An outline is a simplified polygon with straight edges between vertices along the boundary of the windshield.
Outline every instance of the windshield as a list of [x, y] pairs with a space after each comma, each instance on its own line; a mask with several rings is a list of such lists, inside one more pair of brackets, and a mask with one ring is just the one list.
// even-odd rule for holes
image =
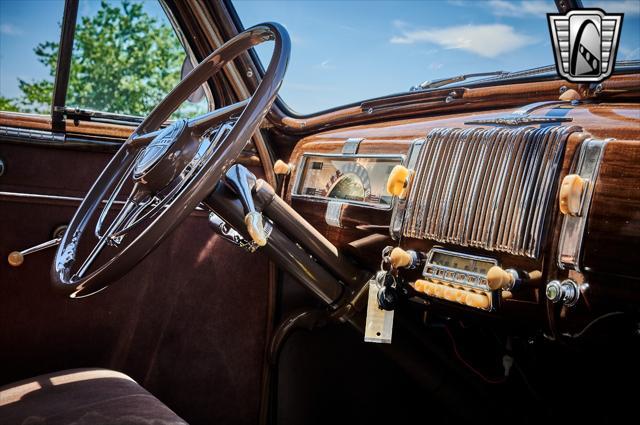
[[[290, 33], [292, 41], [292, 53], [287, 76], [280, 92], [283, 100], [296, 112], [306, 114], [366, 99], [406, 91], [421, 82], [463, 74], [501, 70], [516, 71], [554, 64], [546, 13], [558, 13], [553, 1], [460, 0], [438, 1], [268, 1], [235, 0], [234, 5], [244, 26], [248, 27], [264, 21], [274, 21], [284, 24]], [[600, 7], [610, 13], [625, 13], [618, 56], [618, 61], [640, 58], [640, 0], [625, 1], [584, 1], [584, 7]], [[257, 52], [264, 65], [270, 59], [271, 47], [259, 46]]]

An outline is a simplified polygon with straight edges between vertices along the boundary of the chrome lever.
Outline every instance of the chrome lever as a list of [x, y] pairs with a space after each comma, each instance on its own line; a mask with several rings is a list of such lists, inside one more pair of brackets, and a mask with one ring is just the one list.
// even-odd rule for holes
[[9, 264], [14, 267], [18, 267], [22, 265], [24, 261], [25, 256], [45, 249], [59, 245], [62, 238], [58, 237], [45, 242], [26, 249], [21, 251], [14, 251], [9, 254], [7, 259]]
[[245, 212], [244, 222], [248, 233], [255, 243], [259, 246], [263, 246], [267, 244], [268, 234], [265, 229], [262, 213], [256, 210], [253, 198], [253, 189], [255, 188], [257, 179], [248, 169], [241, 165], [235, 163], [228, 171], [225, 176], [224, 183], [235, 192], [242, 204]]

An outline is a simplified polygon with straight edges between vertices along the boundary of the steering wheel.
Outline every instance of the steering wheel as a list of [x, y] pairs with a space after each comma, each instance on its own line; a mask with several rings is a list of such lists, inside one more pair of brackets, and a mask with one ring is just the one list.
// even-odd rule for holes
[[[95, 294], [123, 275], [154, 249], [172, 229], [185, 219], [214, 188], [228, 168], [232, 165], [254, 133], [273, 104], [284, 77], [290, 54], [290, 38], [284, 27], [276, 23], [264, 23], [250, 28], [234, 37], [212, 53], [197, 66], [154, 108], [116, 153], [97, 179], [76, 211], [57, 249], [51, 271], [53, 287], [74, 298]], [[164, 129], [160, 128], [175, 110], [202, 84], [241, 53], [270, 39], [275, 42], [273, 54], [265, 74], [253, 95], [241, 102], [189, 119], [177, 120]]]

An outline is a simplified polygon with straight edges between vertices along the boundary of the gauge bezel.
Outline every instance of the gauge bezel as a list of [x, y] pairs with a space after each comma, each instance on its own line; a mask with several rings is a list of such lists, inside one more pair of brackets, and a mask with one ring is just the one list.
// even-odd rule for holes
[[358, 201], [336, 198], [330, 198], [327, 196], [307, 195], [299, 193], [300, 186], [306, 169], [307, 160], [311, 157], [332, 158], [344, 161], [350, 161], [356, 163], [357, 159], [371, 159], [394, 160], [398, 160], [403, 166], [406, 160], [406, 155], [400, 154], [352, 154], [330, 153], [321, 153], [305, 152], [300, 157], [296, 169], [296, 174], [294, 183], [292, 187], [291, 194], [292, 199], [300, 199], [326, 203], [332, 201], [337, 201], [346, 204], [354, 205], [383, 210], [392, 210], [396, 202], [396, 197], [392, 197], [391, 203], [384, 205], [363, 201]]

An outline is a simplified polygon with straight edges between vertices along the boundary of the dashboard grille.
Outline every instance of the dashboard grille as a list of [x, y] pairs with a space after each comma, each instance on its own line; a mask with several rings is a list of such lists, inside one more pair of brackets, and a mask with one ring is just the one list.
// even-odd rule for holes
[[573, 127], [549, 126], [538, 128], [531, 127], [511, 128], [437, 128], [430, 131], [419, 150], [409, 194], [406, 200], [402, 234], [408, 237], [481, 248], [492, 251], [501, 251], [531, 257], [538, 257], [549, 203], [555, 189], [557, 169], [563, 153], [566, 139]]

